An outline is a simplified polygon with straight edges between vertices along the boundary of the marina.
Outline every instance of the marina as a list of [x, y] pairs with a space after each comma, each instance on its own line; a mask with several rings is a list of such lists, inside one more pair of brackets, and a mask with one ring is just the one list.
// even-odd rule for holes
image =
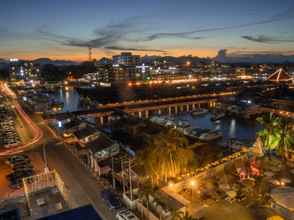
[[257, 124], [254, 119], [250, 120], [246, 120], [238, 118], [232, 117], [227, 116], [215, 121], [211, 120], [214, 115], [209, 111], [206, 115], [200, 115], [196, 117], [190, 113], [185, 113], [178, 115], [174, 117], [162, 116], [161, 117], [157, 116], [151, 118], [150, 120], [166, 126], [172, 126], [183, 132], [185, 134], [189, 136], [193, 136], [201, 140], [210, 141], [217, 141], [221, 143], [227, 143], [232, 140], [237, 140], [246, 143], [251, 144], [255, 141], [256, 137], [256, 132], [262, 128]]

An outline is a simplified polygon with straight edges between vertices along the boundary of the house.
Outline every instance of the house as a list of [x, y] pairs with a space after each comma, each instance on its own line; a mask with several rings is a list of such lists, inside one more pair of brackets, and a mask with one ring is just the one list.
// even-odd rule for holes
[[80, 122], [82, 121], [75, 119], [77, 120], [72, 120], [63, 124], [62, 131], [61, 130], [63, 137], [69, 137], [73, 135], [77, 130], [81, 130], [81, 129], [86, 127], [87, 124], [84, 122]]
[[99, 137], [98, 137], [90, 142], [89, 142], [84, 146], [87, 148], [89, 159], [90, 165], [90, 169], [94, 171], [94, 172], [98, 172], [99, 175], [104, 174], [104, 173], [109, 171], [103, 169], [103, 168], [100, 164], [101, 161], [106, 160], [119, 154], [120, 152], [120, 148], [119, 144], [110, 139], [109, 137], [102, 133], [100, 133]]
[[89, 125], [85, 125], [87, 126], [81, 128], [74, 132], [74, 137], [75, 135], [76, 141], [82, 146], [80, 147], [85, 147], [85, 145], [89, 142], [93, 141], [94, 140], [100, 136], [101, 132], [95, 128]]

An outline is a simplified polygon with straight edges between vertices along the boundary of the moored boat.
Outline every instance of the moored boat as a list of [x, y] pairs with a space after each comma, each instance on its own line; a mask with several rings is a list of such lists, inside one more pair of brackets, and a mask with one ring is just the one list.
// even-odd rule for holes
[[225, 113], [223, 112], [217, 112], [219, 113], [214, 113], [212, 117], [211, 118], [212, 121], [216, 121], [221, 119], [225, 117]]
[[203, 115], [208, 113], [208, 109], [201, 108], [197, 108], [199, 109], [193, 111], [191, 114], [193, 116], [198, 116]]
[[209, 131], [211, 132], [203, 133], [203, 134], [199, 136], [199, 139], [203, 141], [213, 141], [219, 139], [221, 139], [223, 136], [221, 132], [219, 131]]

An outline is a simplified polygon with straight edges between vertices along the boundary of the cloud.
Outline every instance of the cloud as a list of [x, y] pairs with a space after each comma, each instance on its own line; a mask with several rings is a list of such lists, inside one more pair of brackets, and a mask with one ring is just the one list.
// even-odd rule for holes
[[283, 39], [267, 36], [263, 35], [255, 36], [250, 36], [244, 35], [246, 36], [240, 36], [244, 39], [255, 42], [260, 43], [265, 43], [269, 44], [276, 43], [289, 43], [294, 42], [294, 40], [290, 39]]
[[255, 26], [264, 24], [268, 24], [284, 20], [293, 19], [294, 17], [294, 7], [291, 7], [291, 8], [276, 14], [266, 19], [256, 21], [247, 23], [228, 26], [215, 27], [209, 28], [196, 29], [191, 31], [181, 32], [162, 33], [158, 33], [152, 34], [141, 40], [144, 41], [150, 41], [162, 38], [173, 37], [183, 38], [190, 39], [202, 39], [202, 37], [197, 37], [193, 36], [194, 34], [201, 33], [212, 32], [226, 30], [233, 30], [238, 29]]
[[[145, 19], [140, 19], [143, 17], [130, 17], [118, 23], [113, 23], [101, 28], [93, 30], [94, 37], [87, 40], [57, 34], [49, 32], [46, 28], [42, 27], [39, 31], [43, 38], [57, 42], [62, 45], [74, 47], [84, 47], [99, 48], [113, 50], [119, 50], [118, 47], [122, 50], [127, 50], [129, 49], [141, 51], [156, 51], [160, 52], [161, 50], [157, 50], [145, 48], [140, 48], [136, 49], [135, 43], [152, 41], [157, 39], [168, 38], [180, 38], [192, 40], [198, 40], [205, 39], [205, 37], [195, 36], [200, 33], [214, 32], [217, 31], [238, 29], [271, 23], [288, 19], [294, 19], [294, 6], [282, 12], [276, 14], [268, 18], [247, 23], [233, 25], [229, 26], [211, 27], [182, 32], [163, 32], [148, 34], [145, 32]], [[253, 37], [251, 36], [241, 36], [245, 39], [257, 42], [267, 43], [280, 42], [293, 42], [290, 40], [275, 39], [264, 36]], [[135, 39], [129, 38], [135, 33], [140, 33], [141, 36]], [[124, 43], [128, 45], [127, 47], [123, 47]]]
[[130, 48], [115, 46], [107, 46], [109, 47], [105, 47], [105, 49], [113, 50], [126, 51], [139, 51], [154, 52], [166, 53], [168, 51], [156, 49], [140, 48]]
[[140, 17], [130, 17], [119, 23], [110, 24], [102, 28], [94, 30], [95, 37], [91, 39], [87, 40], [79, 39], [67, 36], [56, 34], [48, 31], [46, 27], [42, 27], [38, 29], [38, 32], [44, 37], [48, 39], [59, 43], [66, 46], [76, 47], [95, 48], [99, 48], [109, 50], [120, 50], [139, 51], [160, 52], [165, 53], [166, 51], [158, 49], [139, 48], [131, 47], [123, 47], [119, 45], [124, 41], [132, 41], [128, 37], [129, 34], [139, 32], [141, 27], [140, 25]]
[[71, 37], [58, 34], [54, 33], [51, 32], [47, 30], [47, 27], [43, 26], [37, 29], [37, 33], [39, 34], [39, 37], [43, 38], [43, 39], [59, 43], [60, 44], [64, 44], [69, 41], [73, 41], [77, 40], [78, 42], [78, 39], [75, 39]]
[[182, 38], [186, 39], [195, 40], [204, 39], [204, 37], [193, 36], [189, 36], [193, 33], [189, 32], [176, 32], [174, 33], [156, 33], [143, 38], [138, 40], [139, 41], [150, 41], [163, 38], [171, 38], [169, 37], [176, 38]]
[[228, 63], [279, 63], [290, 62], [294, 62], [294, 51], [288, 50], [290, 51], [268, 50], [246, 50], [228, 51], [224, 49], [219, 51], [217, 56], [214, 59], [221, 62]]

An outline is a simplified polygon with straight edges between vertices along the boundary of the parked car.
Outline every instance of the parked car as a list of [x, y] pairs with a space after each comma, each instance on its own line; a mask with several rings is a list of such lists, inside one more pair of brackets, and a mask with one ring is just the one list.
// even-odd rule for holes
[[10, 163], [14, 164], [21, 161], [25, 161], [29, 160], [27, 155], [17, 155], [19, 156], [15, 156], [11, 157], [8, 159]]
[[131, 210], [126, 209], [126, 210], [119, 211], [116, 215], [116, 219], [121, 220], [139, 220], [139, 219], [135, 214], [130, 211]]
[[115, 193], [108, 189], [101, 191], [101, 196], [105, 201], [107, 205], [110, 209], [119, 209], [121, 206], [121, 202], [117, 195]]

